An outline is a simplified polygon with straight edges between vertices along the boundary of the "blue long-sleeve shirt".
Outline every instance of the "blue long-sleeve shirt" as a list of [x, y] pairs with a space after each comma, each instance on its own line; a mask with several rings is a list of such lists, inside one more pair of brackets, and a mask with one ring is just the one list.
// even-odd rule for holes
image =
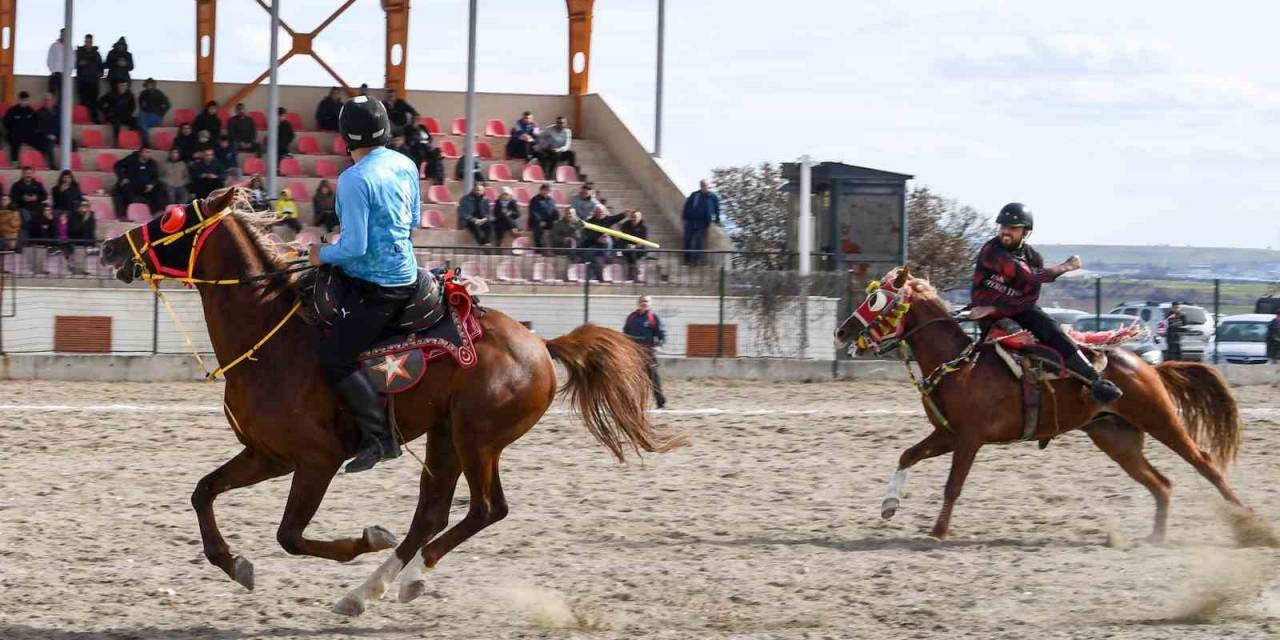
[[683, 209], [683, 218], [687, 224], [706, 226], [713, 222], [720, 223], [720, 205], [718, 195], [709, 191], [705, 193], [699, 190], [692, 193], [687, 199]]
[[652, 311], [643, 312], [636, 309], [625, 320], [623, 333], [642, 345], [659, 346], [665, 343], [666, 335], [661, 319]]
[[357, 163], [343, 172], [338, 179], [336, 207], [341, 227], [341, 235], [338, 243], [321, 247], [319, 258], [322, 263], [340, 266], [347, 275], [383, 286], [402, 286], [412, 284], [416, 279], [417, 264], [412, 250], [411, 231], [420, 224], [420, 200], [418, 168], [404, 155], [383, 147], [374, 149]]

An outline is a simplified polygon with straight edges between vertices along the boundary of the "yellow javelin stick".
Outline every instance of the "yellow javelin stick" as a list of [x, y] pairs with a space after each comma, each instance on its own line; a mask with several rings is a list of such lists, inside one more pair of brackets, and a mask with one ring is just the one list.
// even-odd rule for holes
[[588, 229], [646, 247], [656, 249], [660, 248], [660, 244], [615, 230], [584, 221], [584, 228]]

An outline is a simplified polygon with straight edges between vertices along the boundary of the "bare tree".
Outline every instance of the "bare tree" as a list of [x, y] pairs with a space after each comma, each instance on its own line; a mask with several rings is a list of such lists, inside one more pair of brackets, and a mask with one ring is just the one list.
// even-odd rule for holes
[[787, 197], [782, 188], [785, 183], [779, 166], [768, 162], [753, 166], [721, 167], [712, 170], [712, 181], [719, 195], [722, 214], [727, 222], [725, 228], [736, 249], [740, 251], [775, 252], [785, 250], [789, 223]]
[[989, 236], [991, 231], [989, 219], [976, 209], [934, 193], [926, 186], [913, 188], [907, 197], [909, 262], [913, 271], [929, 279], [935, 286], [945, 289], [967, 284], [973, 273], [977, 250]]

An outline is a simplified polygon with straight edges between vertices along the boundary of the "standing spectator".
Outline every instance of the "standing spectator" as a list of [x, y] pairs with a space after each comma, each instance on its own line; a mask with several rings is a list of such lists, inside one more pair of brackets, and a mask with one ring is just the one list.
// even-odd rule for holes
[[184, 123], [179, 128], [178, 133], [174, 139], [172, 148], [178, 150], [182, 159], [186, 162], [193, 162], [197, 145], [197, 140], [190, 123]]
[[254, 211], [262, 211], [266, 209], [268, 204], [265, 188], [260, 175], [253, 175], [246, 188], [251, 207]]
[[48, 197], [45, 187], [35, 178], [33, 169], [29, 166], [23, 166], [21, 178], [10, 187], [10, 197], [17, 208], [25, 213], [25, 218], [29, 220], [32, 216], [38, 213]]
[[[474, 182], [478, 184], [485, 182], [483, 174], [481, 161], [477, 155], [473, 159], [473, 174]], [[460, 181], [464, 179], [465, 155], [459, 157], [455, 165], [455, 179]]]
[[165, 161], [160, 167], [160, 182], [164, 189], [166, 204], [185, 204], [188, 199], [188, 186], [191, 180], [187, 162], [183, 159], [179, 150], [175, 148], [169, 150]]
[[192, 164], [189, 170], [192, 180], [192, 187], [193, 195], [197, 198], [206, 198], [214, 191], [223, 186], [223, 176], [219, 165], [216, 160], [212, 149], [205, 149], [197, 154], [196, 160]]
[[101, 99], [99, 108], [103, 118], [111, 125], [116, 146], [120, 148], [119, 139], [120, 128], [125, 127], [132, 130], [137, 130], [135, 114], [136, 110], [136, 101], [129, 88], [129, 83], [125, 81], [118, 81], [113, 84], [113, 90]]
[[534, 246], [544, 248], [549, 245], [544, 244], [544, 240], [550, 240], [543, 235], [550, 232], [558, 217], [558, 210], [555, 202], [551, 195], [551, 185], [544, 183], [539, 189], [538, 194], [531, 198], [528, 206], [529, 212], [529, 227], [532, 233]]
[[492, 224], [490, 206], [486, 198], [483, 185], [478, 182], [473, 187], [472, 191], [461, 198], [458, 205], [458, 214], [460, 223], [471, 232], [478, 246], [486, 246], [489, 241], [492, 229]]
[[1280, 364], [1280, 311], [1277, 311], [1275, 317], [1268, 323], [1266, 335], [1265, 339], [1266, 343], [1266, 352], [1271, 364]]
[[76, 210], [83, 195], [80, 187], [72, 172], [64, 169], [60, 174], [57, 183], [51, 191], [51, 198], [52, 206], [55, 211], [71, 212]]
[[1171, 304], [1170, 310], [1164, 321], [1165, 327], [1166, 350], [1164, 356], [1164, 361], [1177, 361], [1183, 359], [1182, 348], [1182, 337], [1187, 323], [1181, 302], [1176, 301]]
[[534, 149], [539, 133], [539, 129], [530, 111], [525, 111], [517, 122], [512, 126], [509, 139], [506, 148], [506, 155], [508, 159], [517, 159], [529, 162], [535, 159]]
[[544, 128], [539, 135], [536, 150], [546, 176], [551, 177], [557, 165], [562, 163], [577, 167], [575, 152], [570, 149], [572, 141], [572, 130], [566, 126], [566, 118], [558, 115], [554, 125]]
[[[627, 265], [627, 280], [638, 280], [637, 262], [645, 257], [646, 251], [644, 247], [628, 241], [620, 240], [619, 243], [622, 250], [622, 256]], [[627, 217], [619, 226], [619, 231], [641, 239], [648, 239], [648, 230], [641, 211], [628, 210], [623, 213]]]
[[367, 83], [362, 83], [358, 89], [358, 96], [368, 96], [368, 87]]
[[579, 219], [585, 219], [592, 216], [595, 210], [601, 203], [596, 200], [591, 183], [584, 183], [577, 194], [570, 200], [570, 206], [575, 212]]
[[10, 161], [15, 163], [18, 159], [21, 144], [27, 144], [36, 148], [41, 148], [41, 138], [39, 128], [39, 122], [36, 111], [31, 107], [29, 92], [23, 91], [18, 94], [18, 103], [10, 107], [4, 116], [3, 121], [8, 137], [10, 152]]
[[718, 195], [710, 190], [708, 181], [700, 180], [700, 188], [688, 197], [683, 208], [684, 233], [683, 237], [684, 263], [688, 265], [701, 264], [708, 230], [711, 224], [720, 225], [720, 207]]
[[257, 141], [256, 125], [246, 111], [244, 103], [238, 103], [235, 107], [235, 113], [229, 120], [227, 126], [228, 133], [238, 152], [257, 153], [259, 149]]
[[215, 159], [219, 166], [221, 172], [225, 178], [236, 180], [242, 177], [243, 173], [239, 165], [237, 152], [235, 147], [227, 135], [223, 135], [218, 138], [217, 144], [213, 148]]
[[53, 153], [60, 140], [61, 124], [60, 110], [55, 97], [51, 94], [46, 94], [42, 107], [36, 111], [38, 130], [37, 139], [39, 143], [31, 145], [44, 154], [47, 165], [51, 167], [56, 166]]
[[578, 218], [573, 209], [565, 209], [560, 217], [553, 226], [551, 232], [551, 246], [565, 255], [574, 255], [580, 243], [584, 228], [582, 220]]
[[289, 190], [286, 188], [280, 191], [278, 199], [276, 201], [274, 209], [276, 217], [276, 224], [280, 224], [292, 229], [295, 234], [301, 232], [302, 226], [298, 218], [299, 213], [297, 204]]
[[339, 225], [339, 219], [336, 212], [336, 204], [335, 195], [327, 180], [322, 179], [313, 196], [313, 209], [315, 224], [324, 228], [327, 233], [332, 233]]
[[103, 74], [103, 61], [98, 49], [93, 43], [93, 37], [90, 33], [84, 37], [84, 45], [76, 49], [75, 65], [76, 69], [76, 88], [80, 103], [88, 110], [93, 123], [102, 123], [98, 111], [98, 103], [100, 84]]
[[492, 220], [493, 218], [493, 240], [495, 246], [500, 246], [508, 231], [515, 233], [520, 230], [519, 220], [520, 212], [517, 204], [513, 197], [512, 190], [508, 187], [503, 187], [498, 199], [494, 202]]
[[0, 251], [18, 251], [22, 249], [25, 237], [24, 218], [22, 214], [14, 208], [11, 198], [7, 195], [0, 195]]
[[657, 349], [665, 344], [666, 336], [662, 320], [652, 311], [650, 296], [644, 295], [639, 297], [637, 309], [628, 316], [624, 324], [624, 333], [642, 347], [648, 358], [647, 372], [653, 388], [657, 409], [663, 409], [666, 405], [666, 399], [662, 389], [656, 356]]
[[415, 108], [406, 101], [399, 98], [394, 90], [388, 90], [384, 103], [391, 126], [391, 136], [403, 135], [407, 128], [411, 128], [416, 121], [419, 115]]
[[139, 110], [137, 118], [138, 127], [141, 132], [143, 144], [150, 146], [150, 130], [162, 123], [165, 116], [171, 107], [171, 103], [165, 94], [157, 88], [157, 82], [152, 78], [147, 78], [143, 84], [143, 88], [138, 97], [138, 106]]
[[127, 42], [124, 37], [120, 37], [113, 46], [106, 59], [106, 66], [107, 80], [113, 84], [121, 82], [129, 83], [131, 79], [130, 74], [134, 67], [132, 54], [128, 50]]
[[318, 129], [322, 131], [339, 131], [339, 116], [343, 102], [341, 90], [337, 87], [332, 87], [327, 96], [318, 103], [315, 114]]
[[290, 150], [295, 135], [292, 125], [286, 117], [287, 110], [283, 107], [279, 107], [277, 114], [278, 119], [277, 142], [278, 159], [283, 159], [290, 156]]
[[210, 139], [215, 140], [221, 135], [222, 123], [218, 111], [218, 105], [216, 101], [210, 101], [205, 104], [204, 110], [193, 120], [193, 129], [197, 134], [201, 131], [205, 131], [209, 132]]
[[48, 83], [48, 92], [56, 96], [60, 96], [62, 74], [65, 57], [65, 45], [64, 41], [65, 35], [65, 29], [60, 29], [59, 35], [56, 41], [50, 45], [47, 55], [47, 66], [50, 72]]
[[165, 206], [166, 193], [159, 180], [160, 173], [158, 165], [152, 157], [150, 148], [144, 146], [117, 162], [114, 170], [118, 179], [115, 196], [116, 214], [118, 219], [127, 219], [127, 208], [130, 203], [141, 202], [147, 204], [152, 215], [158, 212]]

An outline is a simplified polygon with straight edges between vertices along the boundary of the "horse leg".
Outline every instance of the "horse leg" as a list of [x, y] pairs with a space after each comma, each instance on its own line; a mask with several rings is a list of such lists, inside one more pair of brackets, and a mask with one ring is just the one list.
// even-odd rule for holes
[[199, 481], [191, 497], [191, 502], [197, 516], [205, 555], [209, 562], [223, 570], [228, 576], [249, 590], [253, 590], [255, 582], [253, 564], [241, 555], [233, 555], [218, 528], [213, 508], [214, 499], [220, 494], [234, 489], [253, 485], [264, 480], [283, 475], [289, 471], [287, 464], [245, 448], [241, 452]]
[[1170, 410], [1167, 414], [1163, 412], [1135, 425], [1158, 440], [1193, 466], [1200, 474], [1214, 485], [1225, 500], [1237, 506], [1244, 506], [1227, 484], [1225, 478], [1210, 453], [1200, 448], [1191, 438], [1183, 426], [1177, 415]]
[[944, 492], [944, 503], [930, 536], [941, 540], [945, 538], [948, 532], [953, 508], [961, 493], [962, 488], [976, 456], [981, 443], [964, 441], [956, 444], [953, 456], [951, 468]]
[[1149, 490], [1156, 502], [1155, 522], [1149, 541], [1162, 542], [1165, 538], [1171, 489], [1171, 482], [1154, 468], [1143, 454], [1143, 433], [1117, 418], [1104, 419], [1087, 426], [1084, 430], [1096, 445], [1127, 472], [1129, 476]]
[[364, 529], [361, 537], [330, 540], [314, 540], [303, 537], [304, 531], [316, 513], [340, 464], [338, 462], [321, 466], [300, 466], [295, 471], [281, 523], [277, 532], [278, 543], [288, 554], [313, 556], [343, 562], [347, 562], [364, 553], [374, 552], [394, 547], [397, 543], [394, 534], [380, 526], [371, 526]]
[[904, 451], [900, 458], [899, 465], [891, 479], [885, 498], [882, 504], [882, 518], [888, 519], [894, 516], [899, 506], [901, 494], [906, 485], [910, 468], [920, 461], [941, 455], [953, 450], [954, 446], [953, 439], [950, 433], [940, 430], [936, 430], [921, 441]]

